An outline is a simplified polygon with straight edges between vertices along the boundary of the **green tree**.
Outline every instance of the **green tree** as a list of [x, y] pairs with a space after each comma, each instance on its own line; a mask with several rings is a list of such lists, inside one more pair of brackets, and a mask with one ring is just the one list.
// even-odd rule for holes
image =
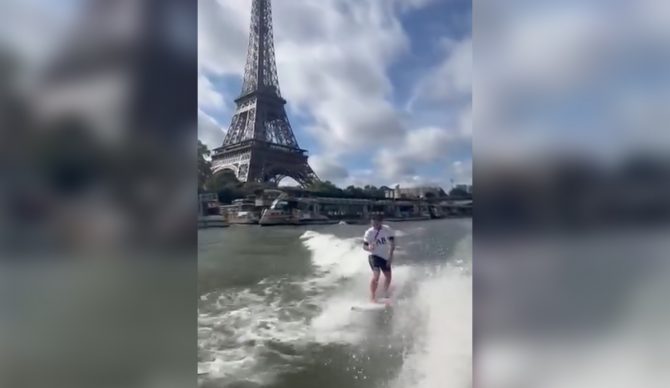
[[343, 191], [331, 182], [329, 181], [318, 181], [320, 182], [315, 182], [309, 185], [308, 190], [315, 195], [325, 197], [331, 196], [332, 197], [341, 197], [344, 195]]
[[210, 155], [210, 152], [206, 145], [199, 140], [198, 141], [198, 192], [202, 192], [206, 190], [207, 183], [210, 179], [212, 175], [211, 170], [211, 162], [207, 159]]
[[368, 199], [380, 199], [385, 197], [385, 192], [384, 187], [377, 188], [377, 187], [371, 185], [367, 185], [362, 188], [352, 185], [349, 186], [344, 189], [340, 189], [330, 181], [323, 181], [314, 183], [308, 187], [308, 190], [312, 195], [324, 197], [342, 197]]
[[363, 191], [367, 198], [384, 198], [385, 196], [385, 189], [384, 191], [385, 186], [378, 188], [372, 185], [366, 185], [363, 189]]
[[207, 189], [213, 192], [217, 192], [227, 187], [236, 187], [240, 186], [240, 183], [236, 177], [234, 172], [230, 170], [223, 170], [213, 175], [207, 180], [206, 185]]
[[466, 191], [461, 188], [455, 187], [450, 190], [449, 195], [450, 197], [455, 198], [463, 199], [467, 199], [471, 198], [471, 195]]
[[245, 196], [244, 190], [240, 187], [230, 184], [232, 185], [227, 185], [217, 190], [218, 198], [220, 203], [226, 204], [230, 204], [233, 200], [238, 199], [246, 197]]
[[224, 170], [210, 176], [206, 183], [206, 187], [208, 191], [217, 193], [219, 197], [219, 201], [223, 203], [229, 203], [233, 200], [244, 196], [241, 183], [237, 179], [234, 172], [230, 170]]
[[211, 177], [207, 184], [207, 189], [212, 192], [217, 192], [220, 203], [230, 203], [234, 200], [262, 194], [263, 190], [270, 188], [270, 185], [264, 183], [254, 182], [240, 182], [233, 171], [229, 170], [224, 170], [217, 173]]
[[367, 198], [368, 196], [364, 190], [358, 187], [352, 185], [347, 187], [344, 191], [344, 192], [347, 197], [356, 198]]

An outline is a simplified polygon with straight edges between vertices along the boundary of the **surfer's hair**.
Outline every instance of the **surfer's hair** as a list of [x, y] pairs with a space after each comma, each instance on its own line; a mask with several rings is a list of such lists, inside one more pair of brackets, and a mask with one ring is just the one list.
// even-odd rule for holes
[[374, 214], [371, 218], [371, 220], [380, 222], [383, 221], [384, 218], [382, 214]]

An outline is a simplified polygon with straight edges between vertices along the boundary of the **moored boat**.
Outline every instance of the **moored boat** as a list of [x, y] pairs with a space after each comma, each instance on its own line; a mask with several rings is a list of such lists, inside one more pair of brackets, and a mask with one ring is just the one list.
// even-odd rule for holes
[[227, 221], [231, 224], [258, 224], [260, 217], [259, 212], [256, 210], [255, 201], [246, 199], [236, 200], [230, 205], [221, 206], [221, 211], [225, 216]]
[[263, 226], [278, 225], [299, 225], [322, 224], [335, 224], [340, 221], [334, 220], [324, 215], [318, 214], [315, 210], [311, 202], [297, 199], [279, 198], [275, 200], [270, 208], [265, 210], [260, 217], [259, 224]]

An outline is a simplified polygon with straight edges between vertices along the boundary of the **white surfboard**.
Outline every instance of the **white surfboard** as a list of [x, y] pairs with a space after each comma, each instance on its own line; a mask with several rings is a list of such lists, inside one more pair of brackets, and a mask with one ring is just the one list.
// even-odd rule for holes
[[358, 304], [351, 307], [351, 311], [380, 311], [385, 309], [391, 306], [391, 300], [387, 298], [382, 298], [377, 300], [377, 302], [370, 302]]

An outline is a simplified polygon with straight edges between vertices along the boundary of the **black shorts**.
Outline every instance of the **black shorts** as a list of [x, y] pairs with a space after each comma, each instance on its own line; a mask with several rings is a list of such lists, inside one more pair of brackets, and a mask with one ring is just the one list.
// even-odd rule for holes
[[389, 272], [391, 271], [391, 267], [388, 262], [387, 260], [375, 255], [369, 255], [369, 264], [372, 270], [376, 268], [380, 269], [384, 272]]

